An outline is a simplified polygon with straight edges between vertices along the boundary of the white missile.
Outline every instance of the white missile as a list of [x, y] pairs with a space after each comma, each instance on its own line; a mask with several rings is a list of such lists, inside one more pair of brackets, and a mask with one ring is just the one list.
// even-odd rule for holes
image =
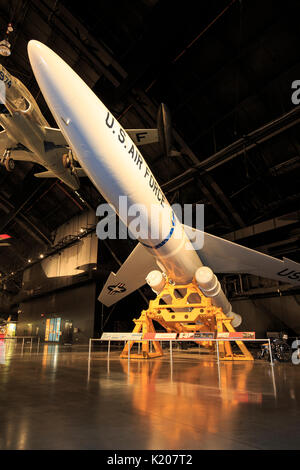
[[[144, 209], [143, 215], [145, 219], [143, 226], [151, 228], [149, 218], [153, 205], [157, 208], [158, 218], [161, 222], [159, 227], [154, 227], [158, 233], [154, 240], [150, 233], [139, 240], [150, 253], [156, 255], [164, 269], [175, 281], [185, 283], [193, 279], [195, 271], [202, 264], [177, 218], [145, 161], [137, 148], [125, 131], [95, 94], [65, 62], [46, 46], [36, 41], [30, 41], [28, 49], [30, 61], [38, 83], [50, 109], [65, 137], [72, 146], [82, 167], [96, 187], [108, 202], [112, 204], [115, 209], [119, 208], [119, 196], [127, 196], [129, 208], [135, 204], [142, 204]], [[122, 219], [127, 226], [136, 216], [126, 214], [128, 220]]]
[[[286, 258], [282, 261], [201, 231], [193, 229], [180, 223], [141, 154], [127, 133], [101, 101], [73, 70], [56, 54], [46, 46], [34, 40], [29, 42], [28, 49], [31, 66], [44, 97], [65, 138], [75, 154], [81, 166], [104, 198], [118, 211], [120, 196], [128, 196], [128, 208], [135, 204], [143, 204], [142, 219], [147, 231], [141, 236], [137, 237], [139, 242], [117, 273], [111, 273], [99, 297], [100, 301], [109, 306], [145, 284], [147, 275], [158, 268], [177, 284], [191, 282], [197, 272], [198, 284], [202, 291], [211, 297], [214, 305], [224, 308], [228, 315], [231, 315], [231, 307], [212, 271], [219, 273], [248, 273], [296, 284], [300, 286], [300, 265]], [[158, 234], [154, 239], [150, 231], [149, 215], [153, 206], [157, 209], [160, 221], [155, 228]], [[196, 232], [204, 237], [203, 247], [195, 250], [191, 240]], [[132, 214], [119, 212], [119, 216], [128, 227], [133, 218]], [[150, 284], [157, 288], [160, 283], [150, 279]], [[211, 270], [203, 272], [203, 265], [208, 266]]]

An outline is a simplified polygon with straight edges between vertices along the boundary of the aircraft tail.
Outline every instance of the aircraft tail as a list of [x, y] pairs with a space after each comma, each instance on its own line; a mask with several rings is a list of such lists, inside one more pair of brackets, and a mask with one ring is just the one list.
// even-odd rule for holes
[[162, 151], [164, 155], [169, 156], [178, 156], [179, 152], [175, 151], [172, 147], [172, 126], [170, 114], [168, 109], [166, 105], [162, 103], [159, 108], [157, 118], [157, 128], [151, 129], [126, 129], [127, 133], [137, 146], [148, 144], [159, 143]]

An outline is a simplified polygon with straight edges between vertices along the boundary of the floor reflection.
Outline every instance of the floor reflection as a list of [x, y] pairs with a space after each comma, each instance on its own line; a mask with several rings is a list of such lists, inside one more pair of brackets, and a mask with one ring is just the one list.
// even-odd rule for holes
[[4, 339], [0, 339], [0, 364], [5, 364], [5, 341]]
[[59, 345], [57, 344], [45, 344], [43, 348], [42, 363], [43, 368], [46, 368], [50, 366], [54, 371], [57, 367], [57, 362], [59, 349]]
[[[21, 356], [21, 343], [16, 347], [13, 342], [7, 342], [5, 350], [5, 364], [0, 364], [0, 449], [138, 449], [198, 449], [299, 448], [298, 434], [300, 414], [300, 382], [299, 369], [291, 364], [277, 364], [273, 370], [268, 362], [229, 362], [220, 364], [220, 377], [215, 359], [197, 354], [189, 355], [183, 351], [174, 352], [174, 360], [171, 364], [168, 356], [151, 360], [120, 360], [118, 350], [111, 351], [109, 362], [106, 351], [94, 351], [88, 363], [88, 349], [62, 347], [56, 344], [42, 344], [38, 354], [27, 351]], [[274, 372], [277, 385], [277, 397], [273, 393], [272, 372]], [[91, 375], [87, 382], [87, 369]]]
[[12, 357], [16, 351], [17, 345], [17, 340], [12, 338], [6, 339], [8, 338], [4, 339], [0, 339], [0, 364], [4, 365], [9, 366]]
[[[172, 436], [171, 440], [173, 448], [179, 445], [189, 425], [189, 434], [195, 439], [200, 437], [199, 433], [215, 433], [220, 432], [220, 426], [223, 421], [228, 422], [233, 416], [235, 412], [241, 405], [250, 403], [261, 404], [263, 399], [263, 393], [249, 390], [248, 378], [253, 368], [253, 362], [246, 362], [238, 364], [228, 363], [221, 364], [220, 371], [221, 384], [219, 385], [216, 362], [202, 360], [191, 365], [188, 361], [175, 364], [173, 373], [166, 377], [169, 365], [160, 358], [150, 361], [131, 361], [128, 383], [132, 386], [132, 405], [135, 411], [149, 416], [150, 422], [157, 424], [158, 416], [160, 421], [160, 428], [170, 429]], [[120, 360], [124, 374], [128, 375], [128, 361]], [[153, 441], [150, 445], [155, 445]]]

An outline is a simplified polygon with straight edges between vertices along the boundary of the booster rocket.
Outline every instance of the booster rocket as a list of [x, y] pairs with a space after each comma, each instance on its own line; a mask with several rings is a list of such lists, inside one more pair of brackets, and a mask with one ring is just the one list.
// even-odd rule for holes
[[[177, 284], [190, 283], [194, 278], [205, 296], [210, 297], [214, 305], [222, 308], [225, 314], [234, 317], [233, 326], [238, 326], [241, 321], [240, 316], [232, 313], [231, 305], [226, 297], [214, 272], [243, 272], [255, 274], [300, 285], [300, 265], [286, 259], [282, 261], [203, 232], [183, 225], [175, 214], [136, 145], [126, 131], [102, 102], [75, 72], [53, 51], [38, 41], [33, 40], [28, 43], [29, 59], [38, 84], [51, 111], [66, 140], [76, 155], [78, 161], [95, 186], [103, 196], [114, 208], [124, 223], [128, 226], [133, 218], [128, 211], [125, 218], [119, 211], [119, 196], [127, 196], [128, 208], [137, 204], [141, 206], [141, 217], [147, 230], [138, 239], [138, 244], [116, 274], [111, 273], [98, 299], [106, 305], [111, 305], [146, 283], [146, 279], [155, 292], [159, 292], [164, 287], [163, 272]], [[149, 215], [155, 205], [159, 223], [155, 231], [155, 238], [151, 236]], [[204, 241], [201, 249], [195, 249], [192, 240], [195, 232], [201, 233]]]

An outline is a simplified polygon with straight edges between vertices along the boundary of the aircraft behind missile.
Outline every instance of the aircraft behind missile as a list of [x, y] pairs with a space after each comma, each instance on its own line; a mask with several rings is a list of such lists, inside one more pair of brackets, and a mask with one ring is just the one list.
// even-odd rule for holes
[[0, 133], [0, 164], [4, 166], [8, 171], [13, 171], [15, 167], [15, 162], [20, 161], [32, 162], [44, 166], [47, 170], [34, 175], [39, 178], [58, 178], [71, 188], [75, 190], [79, 188], [79, 176], [85, 176], [81, 169], [70, 164], [71, 153], [67, 143], [59, 129], [55, 128], [51, 128], [41, 112], [35, 100], [29, 91], [21, 81], [14, 77], [0, 64], [0, 123], [3, 129]]

